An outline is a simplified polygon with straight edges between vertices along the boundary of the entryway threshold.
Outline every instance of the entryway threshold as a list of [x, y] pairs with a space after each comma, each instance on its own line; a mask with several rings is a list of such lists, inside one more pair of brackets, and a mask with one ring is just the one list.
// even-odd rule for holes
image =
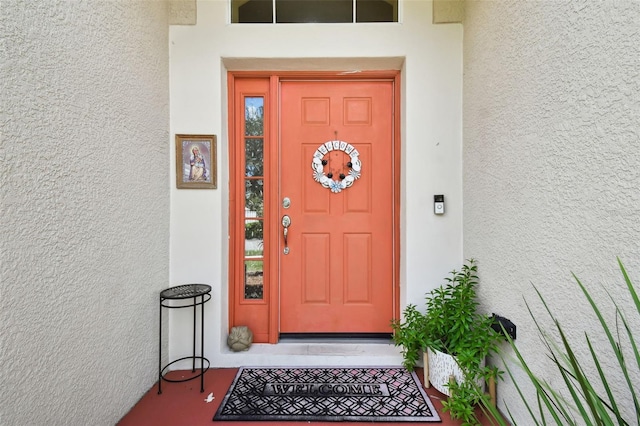
[[403, 359], [399, 347], [395, 347], [391, 341], [378, 342], [374, 341], [349, 343], [330, 341], [287, 341], [276, 344], [253, 344], [248, 351], [234, 352], [225, 347], [223, 353], [216, 359], [212, 361], [212, 365], [221, 367], [234, 366], [325, 366], [329, 365], [342, 366], [386, 366], [401, 365]]

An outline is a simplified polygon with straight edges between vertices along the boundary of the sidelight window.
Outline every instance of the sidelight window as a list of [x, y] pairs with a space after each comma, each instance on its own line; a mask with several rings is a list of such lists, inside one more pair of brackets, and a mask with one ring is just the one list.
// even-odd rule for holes
[[244, 160], [245, 166], [244, 181], [244, 219], [245, 223], [244, 230], [244, 299], [264, 299], [264, 238], [263, 233], [264, 225], [264, 97], [244, 97]]

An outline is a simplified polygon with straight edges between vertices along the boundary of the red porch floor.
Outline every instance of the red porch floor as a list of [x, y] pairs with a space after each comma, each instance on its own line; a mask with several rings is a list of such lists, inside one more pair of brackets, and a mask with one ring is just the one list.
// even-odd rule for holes
[[[162, 395], [157, 394], [157, 385], [156, 383], [117, 425], [122, 426], [201, 426], [213, 424], [212, 418], [236, 375], [238, 369], [210, 369], [205, 375], [205, 392], [200, 394], [200, 379], [179, 383], [162, 382]], [[426, 390], [442, 420], [442, 423], [432, 423], [441, 426], [460, 425], [461, 422], [451, 420], [447, 413], [443, 413], [441, 399], [447, 398], [432, 387]], [[284, 424], [291, 426], [309, 424], [309, 422], [248, 422], [215, 422], [215, 424], [232, 426], [253, 425], [251, 426]], [[313, 422], [314, 425], [336, 426], [336, 422]], [[381, 426], [388, 425], [407, 425], [406, 421], [401, 423], [374, 423]], [[210, 404], [204, 400], [212, 391], [215, 398]], [[482, 418], [483, 426], [492, 424], [489, 420]], [[363, 425], [363, 423], [342, 422], [341, 424]], [[416, 372], [422, 379], [422, 370]], [[182, 373], [177, 371], [169, 374], [177, 375]], [[190, 370], [183, 373], [189, 376]]]

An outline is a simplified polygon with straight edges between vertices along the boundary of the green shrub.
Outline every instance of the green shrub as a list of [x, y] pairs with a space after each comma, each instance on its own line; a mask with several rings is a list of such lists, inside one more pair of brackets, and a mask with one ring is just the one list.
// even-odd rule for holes
[[258, 239], [263, 240], [263, 220], [258, 221], [245, 223], [245, 239]]

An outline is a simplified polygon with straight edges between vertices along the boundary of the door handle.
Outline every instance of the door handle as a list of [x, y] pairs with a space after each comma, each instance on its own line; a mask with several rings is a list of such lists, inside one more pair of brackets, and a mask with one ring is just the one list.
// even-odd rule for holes
[[291, 220], [289, 216], [285, 214], [282, 218], [283, 233], [284, 241], [284, 247], [283, 252], [286, 256], [289, 252], [288, 241], [288, 229], [291, 224]]

